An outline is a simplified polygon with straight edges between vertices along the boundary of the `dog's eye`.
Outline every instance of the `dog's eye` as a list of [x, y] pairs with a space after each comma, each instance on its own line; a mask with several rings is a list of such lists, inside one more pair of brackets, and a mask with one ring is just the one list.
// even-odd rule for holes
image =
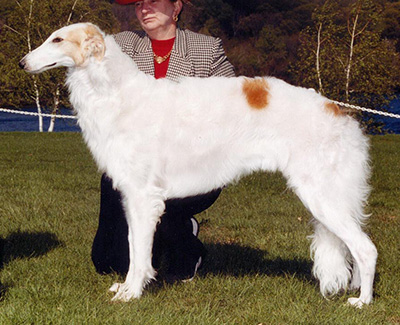
[[59, 43], [63, 41], [63, 39], [59, 37], [57, 37], [53, 39], [52, 42], [55, 43]]

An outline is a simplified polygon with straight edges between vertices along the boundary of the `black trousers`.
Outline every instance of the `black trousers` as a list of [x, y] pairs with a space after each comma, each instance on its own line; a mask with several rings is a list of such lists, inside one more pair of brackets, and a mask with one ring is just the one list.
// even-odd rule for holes
[[[154, 237], [152, 267], [159, 268], [161, 263], [165, 264], [168, 276], [175, 278], [184, 278], [193, 275], [194, 267], [200, 257], [206, 253], [204, 246], [197, 237], [193, 235], [193, 229], [191, 218], [211, 206], [219, 196], [221, 189], [217, 189], [207, 194], [179, 199], [173, 199], [165, 201], [166, 207], [165, 212], [158, 225]], [[121, 193], [112, 188], [112, 180], [104, 174], [101, 180], [101, 200], [98, 231], [95, 236], [92, 248], [92, 260], [98, 273], [106, 273], [115, 272], [123, 274], [128, 271], [129, 261], [128, 228], [121, 200]]]

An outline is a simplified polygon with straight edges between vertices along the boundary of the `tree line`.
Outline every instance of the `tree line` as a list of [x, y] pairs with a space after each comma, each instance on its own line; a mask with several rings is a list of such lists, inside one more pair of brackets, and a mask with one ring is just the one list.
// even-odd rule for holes
[[[18, 65], [19, 60], [28, 52], [40, 45], [53, 31], [65, 25], [82, 21], [91, 21], [99, 25], [107, 32], [117, 32], [118, 22], [112, 13], [111, 6], [107, 1], [57, 0], [0, 0], [0, 106], [19, 108], [36, 105], [38, 113], [49, 111], [55, 115], [61, 106], [69, 106], [65, 87], [63, 85], [65, 71], [61, 69], [38, 75], [30, 75], [21, 70]], [[39, 116], [39, 130], [43, 131], [43, 122]], [[54, 127], [55, 118], [51, 119], [49, 131]]]
[[[313, 88], [331, 98], [376, 108], [385, 105], [393, 95], [400, 91], [400, 42], [400, 1], [378, 0], [193, 0], [185, 8], [179, 23], [181, 27], [222, 38], [229, 59], [234, 66], [237, 74], [246, 76], [267, 75], [275, 76], [297, 85]], [[121, 6], [106, 0], [0, 0], [0, 105], [18, 107], [35, 104], [55, 111], [60, 105], [68, 105], [63, 85], [63, 71], [52, 71], [39, 76], [29, 76], [18, 69], [18, 61], [26, 52], [40, 44], [54, 30], [68, 23], [91, 21], [110, 33], [128, 29], [138, 29], [133, 6]]]

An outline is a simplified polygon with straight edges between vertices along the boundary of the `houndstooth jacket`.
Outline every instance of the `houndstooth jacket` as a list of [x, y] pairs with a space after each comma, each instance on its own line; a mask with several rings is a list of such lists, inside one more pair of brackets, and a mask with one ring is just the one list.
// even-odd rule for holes
[[[231, 77], [235, 76], [233, 66], [229, 63], [222, 46], [222, 42], [220, 39], [177, 28], [176, 37], [170, 57], [166, 78], [176, 80], [183, 76], [192, 76], [201, 77], [220, 76]], [[135, 62], [140, 70], [144, 73], [154, 75], [154, 64], [153, 53], [150, 39], [145, 32], [141, 31], [137, 32], [130, 31], [126, 31], [113, 35], [116, 41], [124, 52], [128, 54]]]

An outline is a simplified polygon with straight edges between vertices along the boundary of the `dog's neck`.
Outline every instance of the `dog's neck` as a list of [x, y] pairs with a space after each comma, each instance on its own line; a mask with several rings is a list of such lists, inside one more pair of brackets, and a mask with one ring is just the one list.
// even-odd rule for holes
[[106, 142], [113, 142], [112, 137], [117, 135], [107, 133], [110, 129], [109, 125], [113, 124], [120, 114], [126, 105], [122, 101], [127, 95], [131, 97], [130, 105], [129, 109], [135, 110], [135, 99], [141, 97], [134, 95], [140, 93], [146, 89], [153, 89], [156, 87], [152, 84], [157, 81], [152, 77], [145, 74], [139, 70], [133, 60], [128, 55], [124, 54], [111, 36], [107, 36], [105, 40], [106, 42], [106, 50], [104, 58], [100, 61], [94, 58], [90, 58], [85, 66], [69, 68], [66, 82], [70, 92], [70, 101], [74, 108], [77, 114], [79, 124], [82, 130], [84, 138], [96, 160], [101, 170], [105, 170], [105, 164], [103, 163], [106, 159], [104, 151], [99, 151], [98, 148], [105, 145]]
[[127, 87], [138, 92], [145, 87], [149, 87], [151, 83], [155, 81], [152, 77], [146, 75], [138, 69], [133, 60], [128, 56], [122, 52], [112, 36], [105, 36], [105, 42], [106, 50], [104, 58], [100, 61], [92, 57], [88, 59], [84, 66], [69, 68], [67, 75], [67, 82], [70, 92], [70, 99], [73, 106], [78, 112], [85, 108], [85, 106], [90, 105], [90, 97], [97, 101], [113, 97], [117, 98], [116, 93]]

